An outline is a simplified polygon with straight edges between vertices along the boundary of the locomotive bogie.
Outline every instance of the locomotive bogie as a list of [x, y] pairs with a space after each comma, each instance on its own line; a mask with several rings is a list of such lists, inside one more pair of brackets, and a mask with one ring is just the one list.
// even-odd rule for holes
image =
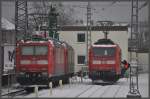
[[117, 80], [118, 76], [119, 75], [116, 75], [115, 69], [114, 71], [94, 71], [89, 73], [89, 77], [94, 81], [95, 80], [100, 80], [100, 79], [104, 81], [113, 81], [113, 82]]

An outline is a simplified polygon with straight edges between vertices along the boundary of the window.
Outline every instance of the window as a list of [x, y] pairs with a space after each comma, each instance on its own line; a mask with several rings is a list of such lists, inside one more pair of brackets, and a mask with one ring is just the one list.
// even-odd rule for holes
[[46, 55], [48, 52], [48, 47], [46, 46], [35, 46], [35, 55]]
[[77, 61], [78, 59], [78, 64], [85, 64], [85, 56], [81, 55], [79, 55]]
[[94, 55], [103, 56], [114, 56], [115, 54], [115, 48], [111, 48], [110, 46], [110, 48], [102, 47], [104, 48], [100, 47], [102, 48], [96, 47], [94, 47], [93, 50]]
[[85, 42], [85, 33], [79, 33], [77, 36], [77, 41], [80, 42]]
[[48, 51], [48, 47], [46, 46], [23, 46], [21, 47], [22, 53], [22, 55], [47, 55]]
[[22, 55], [33, 55], [34, 53], [34, 47], [32, 46], [22, 46]]

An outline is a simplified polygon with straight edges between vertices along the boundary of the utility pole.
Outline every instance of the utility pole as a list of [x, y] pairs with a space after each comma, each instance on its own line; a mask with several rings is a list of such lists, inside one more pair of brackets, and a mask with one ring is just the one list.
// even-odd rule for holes
[[87, 46], [86, 51], [86, 64], [88, 68], [88, 59], [89, 61], [88, 57], [89, 53], [89, 49], [92, 43], [91, 36], [91, 5], [90, 1], [88, 1], [87, 10], [87, 27], [86, 40], [86, 48]]
[[[148, 15], [149, 15], [148, 20], [149, 22], [148, 21], [149, 25], [149, 35], [148, 46], [150, 46], [150, 4], [150, 0], [149, 0], [148, 5]], [[150, 47], [149, 48], [149, 67], [150, 65]], [[150, 83], [150, 78], [149, 81]]]
[[[24, 39], [22, 38], [25, 37], [29, 36], [28, 29], [28, 15], [27, 4], [27, 0], [15, 0], [15, 26], [16, 36], [16, 40]], [[18, 32], [21, 31], [21, 33]], [[21, 34], [22, 33], [24, 34]]]
[[[27, 1], [29, 0], [15, 0], [15, 45], [17, 45], [17, 41], [19, 40], [28, 38], [30, 36], [28, 30], [28, 16]], [[11, 86], [11, 84], [10, 86], [9, 81], [12, 82], [14, 80], [16, 80], [16, 75], [15, 66], [13, 67], [15, 68], [11, 71], [8, 71], [8, 86], [12, 87]], [[16, 65], [16, 61], [14, 61], [14, 65], [15, 65]], [[11, 77], [12, 75], [13, 79]], [[9, 77], [10, 74], [10, 79]], [[15, 47], [16, 49], [16, 46]], [[9, 88], [8, 89], [9, 91]]]
[[1, 14], [2, 10], [1, 12], [2, 3], [1, 5], [1, 0], [0, 1], [0, 99], [1, 97], [2, 89], [1, 91], [2, 87], [1, 89], [2, 85], [2, 64], [3, 66], [2, 61], [3, 56], [2, 53], [2, 32], [1, 28], [2, 30], [1, 26], [2, 22], [1, 24]]
[[[138, 4], [138, 0], [132, 0], [132, 6], [131, 21], [131, 42], [132, 40], [133, 46], [131, 47], [130, 56], [130, 62], [134, 61], [133, 60], [137, 62], [134, 67], [133, 64], [131, 64], [130, 69], [130, 80], [129, 91], [127, 95], [127, 97], [131, 98], [132, 97], [141, 97], [139, 90], [138, 81], [138, 69], [139, 65], [138, 67], [139, 63], [138, 58], [139, 42], [139, 35], [138, 24], [139, 26], [138, 19], [138, 11], [139, 13], [138, 9], [139, 11]], [[132, 57], [134, 57], [133, 54], [134, 52], [135, 58]], [[134, 71], [136, 72], [133, 72]]]

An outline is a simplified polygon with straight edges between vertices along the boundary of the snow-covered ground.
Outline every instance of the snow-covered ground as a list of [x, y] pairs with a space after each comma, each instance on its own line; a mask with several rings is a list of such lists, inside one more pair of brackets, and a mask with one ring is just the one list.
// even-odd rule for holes
[[149, 97], [149, 75], [147, 74], [141, 74], [143, 75], [139, 75], [139, 90], [142, 96], [145, 97]]
[[[92, 83], [90, 79], [83, 79], [83, 82], [80, 81], [82, 80], [78, 77], [77, 76], [77, 81], [75, 77], [72, 79], [72, 83], [70, 84], [63, 85], [62, 87], [59, 86], [52, 89], [52, 93], [51, 94], [49, 89], [45, 89], [39, 90], [38, 95], [38, 97], [49, 98], [47, 97], [55, 98], [59, 97], [74, 98], [82, 98], [91, 97], [89, 98], [95, 97], [93, 98], [104, 97], [113, 98], [126, 97], [129, 91], [129, 79], [125, 78], [120, 79], [118, 82], [112, 85], [111, 84], [107, 84], [103, 85], [99, 83], [93, 84]], [[139, 77], [139, 90], [142, 97], [149, 97], [148, 95], [149, 91], [148, 74], [140, 74]], [[35, 93], [31, 93], [25, 96], [15, 96], [19, 98], [25, 97], [23, 98], [32, 98], [36, 97], [36, 95]]]

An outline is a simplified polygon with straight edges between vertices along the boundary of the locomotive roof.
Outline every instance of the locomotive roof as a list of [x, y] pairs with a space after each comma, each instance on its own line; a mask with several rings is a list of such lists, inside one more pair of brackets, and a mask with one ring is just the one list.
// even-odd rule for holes
[[106, 45], [114, 45], [115, 43], [110, 39], [98, 39], [100, 40], [96, 40], [98, 41], [93, 44], [97, 45], [101, 45], [99, 44]]
[[[27, 41], [21, 40], [20, 43], [26, 43], [24, 44], [35, 43], [42, 43], [40, 44], [44, 43], [47, 43], [48, 42], [52, 44], [53, 45], [58, 47], [63, 46], [63, 43], [65, 43], [56, 39], [51, 38], [47, 38], [49, 39], [44, 41], [43, 40], [39, 41], [35, 41], [29, 40]], [[67, 43], [64, 45], [69, 46]]]

